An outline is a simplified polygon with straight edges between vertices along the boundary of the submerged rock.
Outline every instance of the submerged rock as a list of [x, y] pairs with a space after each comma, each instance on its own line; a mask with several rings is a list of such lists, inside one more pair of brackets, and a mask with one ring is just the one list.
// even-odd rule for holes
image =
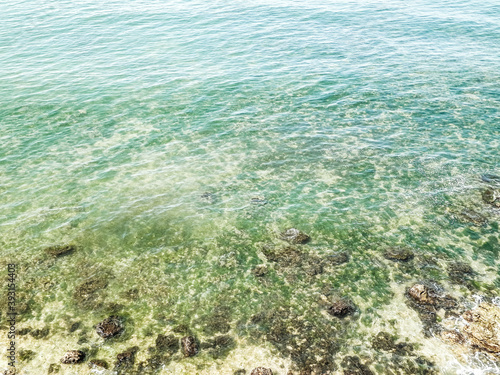
[[264, 254], [269, 261], [276, 262], [283, 267], [294, 267], [299, 266], [302, 262], [303, 258], [303, 254], [295, 248], [291, 247], [287, 247], [283, 249], [276, 249], [268, 247], [264, 247], [263, 250]]
[[469, 281], [474, 277], [475, 273], [471, 266], [469, 264], [462, 262], [454, 262], [448, 265], [448, 273], [451, 282], [464, 285], [469, 286]]
[[377, 350], [381, 350], [385, 351], [392, 352], [400, 356], [407, 355], [413, 352], [414, 348], [412, 344], [404, 343], [405, 342], [396, 343], [396, 338], [392, 336], [386, 332], [379, 332], [372, 340], [372, 347]]
[[89, 362], [89, 366], [90, 368], [103, 369], [108, 369], [109, 367], [108, 363], [106, 361], [98, 359], [94, 359]]
[[348, 253], [346, 252], [339, 252], [341, 253], [332, 254], [325, 257], [324, 260], [325, 264], [336, 265], [344, 264], [345, 263], [349, 262], [350, 257]]
[[230, 322], [231, 320], [231, 312], [229, 308], [225, 306], [221, 305], [214, 308], [212, 314], [206, 317], [204, 321], [204, 325], [203, 330], [207, 335], [212, 335], [216, 333], [227, 333], [231, 328]]
[[384, 253], [384, 257], [389, 260], [403, 262], [407, 262], [414, 258], [414, 253], [410, 250], [405, 248], [395, 247], [393, 248], [387, 249]]
[[264, 265], [259, 265], [252, 269], [252, 274], [257, 277], [262, 277], [266, 275], [268, 271], [267, 267]]
[[160, 334], [157, 336], [156, 343], [156, 351], [161, 353], [166, 352], [170, 354], [172, 354], [176, 353], [179, 349], [179, 339], [173, 335], [168, 335], [168, 336]]
[[484, 182], [492, 184], [499, 184], [500, 186], [500, 176], [492, 174], [484, 174], [482, 175], [481, 176], [481, 180]]
[[332, 305], [329, 306], [328, 311], [330, 315], [340, 318], [353, 314], [356, 310], [356, 307], [352, 301], [348, 299], [344, 298], [340, 298], [340, 299], [335, 300]]
[[198, 352], [198, 344], [194, 336], [186, 336], [181, 339], [182, 352], [185, 357], [190, 357], [196, 355]]
[[56, 363], [53, 363], [49, 365], [48, 372], [49, 375], [59, 373], [61, 366], [60, 365]]
[[254, 369], [253, 369], [250, 375], [273, 375], [273, 373], [271, 369], [262, 367], [258, 367]]
[[96, 275], [87, 280], [80, 284], [76, 287], [73, 293], [73, 297], [78, 305], [85, 307], [93, 306], [96, 302], [96, 292], [107, 287], [108, 285], [108, 277], [104, 275]]
[[64, 364], [75, 364], [83, 362], [85, 358], [85, 353], [79, 350], [70, 350], [61, 358], [60, 362]]
[[76, 246], [72, 244], [67, 244], [65, 245], [57, 245], [48, 247], [44, 249], [44, 252], [49, 255], [56, 258], [70, 254], [76, 250]]
[[458, 215], [459, 220], [466, 223], [470, 223], [477, 226], [484, 226], [488, 224], [488, 219], [484, 216], [478, 212], [471, 209], [463, 209]]
[[117, 316], [111, 316], [100, 322], [96, 327], [96, 331], [98, 335], [106, 339], [119, 335], [123, 330], [123, 326], [122, 319]]
[[135, 360], [135, 356], [139, 349], [137, 346], [135, 346], [128, 349], [124, 352], [118, 354], [117, 357], [117, 361], [116, 361], [114, 370], [118, 372], [118, 374], [120, 374], [134, 366]]
[[467, 311], [462, 315], [467, 324], [464, 328], [464, 333], [471, 342], [473, 346], [481, 350], [493, 353], [500, 353], [500, 307], [489, 303], [481, 303], [476, 309]]
[[440, 308], [452, 308], [456, 306], [456, 300], [450, 296], [446, 295], [441, 291], [440, 291], [436, 285], [428, 284], [418, 283], [410, 287], [407, 292], [409, 297], [415, 302], [421, 305], [431, 305]]
[[159, 373], [158, 370], [165, 364], [169, 362], [169, 360], [167, 357], [163, 357], [159, 355], [155, 355], [139, 363], [136, 371], [134, 374], [146, 375]]
[[37, 339], [42, 339], [48, 336], [50, 332], [49, 328], [47, 327], [43, 327], [45, 328], [31, 330], [29, 334], [34, 338]]
[[343, 373], [345, 375], [372, 375], [374, 374], [369, 368], [366, 364], [361, 363], [359, 357], [353, 356], [348, 356], [343, 359], [341, 365], [344, 370]]
[[307, 243], [310, 239], [310, 237], [306, 234], [295, 228], [289, 228], [280, 234], [281, 239], [293, 244], [302, 244]]
[[421, 282], [414, 285], [407, 289], [406, 294], [409, 306], [417, 312], [423, 324], [424, 334], [429, 337], [434, 333], [438, 333], [442, 329], [437, 323], [437, 313], [439, 309], [451, 310], [457, 306], [457, 302], [453, 297], [446, 295], [442, 289], [437, 283], [431, 282]]
[[28, 362], [32, 360], [36, 355], [35, 351], [22, 349], [18, 351], [18, 357], [21, 362]]
[[207, 349], [210, 355], [215, 359], [224, 357], [228, 355], [231, 350], [235, 348], [236, 344], [235, 340], [231, 336], [227, 335], [221, 335], [214, 337], [214, 339], [201, 344], [201, 349]]
[[489, 204], [495, 208], [500, 208], [500, 191], [489, 188], [482, 192], [482, 198], [485, 203]]

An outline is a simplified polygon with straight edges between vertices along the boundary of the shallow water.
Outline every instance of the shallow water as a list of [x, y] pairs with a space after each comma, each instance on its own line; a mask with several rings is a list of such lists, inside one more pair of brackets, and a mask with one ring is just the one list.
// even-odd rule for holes
[[[410, 362], [419, 374], [431, 369], [444, 374], [500, 373], [497, 361], [472, 353], [460, 355], [437, 337], [425, 337], [417, 313], [406, 305], [405, 289], [418, 281], [432, 278], [468, 307], [479, 297], [492, 298], [499, 294], [499, 210], [484, 203], [480, 193], [489, 185], [479, 177], [486, 173], [499, 175], [500, 123], [500, 3], [496, 1], [342, 1], [170, 2], [88, 2], [8, 2], [0, 4], [0, 264], [16, 263], [19, 316], [17, 329], [31, 332], [17, 337], [18, 350], [32, 350], [34, 355], [16, 366], [26, 374], [43, 374], [70, 349], [85, 349], [89, 358], [81, 365], [61, 365], [60, 374], [88, 374], [87, 360], [102, 358], [113, 368], [117, 353], [138, 345], [135, 372], [140, 362], [152, 357], [157, 334], [173, 334], [177, 339], [191, 332], [204, 346], [196, 357], [183, 358], [179, 351], [164, 361], [157, 374], [232, 374], [235, 370], [266, 366], [279, 375], [322, 363], [332, 373], [342, 373], [348, 356], [356, 356], [375, 373], [409, 373]], [[294, 226], [313, 238], [308, 244], [295, 246], [303, 262], [271, 261], [266, 249], [287, 247], [278, 234]], [[415, 351], [398, 359], [373, 348], [372, 339], [381, 330], [397, 336], [399, 341], [415, 344]], [[342, 319], [329, 316], [320, 296], [349, 297], [357, 307], [353, 316]], [[105, 341], [92, 328], [112, 313], [125, 318], [125, 331], [119, 338]], [[454, 260], [470, 263], [476, 273], [470, 284], [456, 284], [447, 271]], [[405, 264], [384, 259], [385, 250], [397, 246], [411, 249], [416, 257]], [[54, 259], [43, 251], [48, 246], [73, 243], [78, 249], [69, 255]], [[315, 268], [320, 260], [345, 251], [350, 262]], [[84, 299], [77, 293], [86, 280], [102, 285]], [[211, 339], [227, 335], [226, 345], [208, 347]], [[483, 218], [484, 223], [470, 222], [470, 209]], [[259, 264], [268, 267], [264, 277], [252, 272]], [[32, 331], [48, 328], [44, 338]], [[0, 366], [6, 369], [4, 344]], [[4, 317], [6, 293], [0, 298]], [[2, 320], [2, 337], [8, 327]]]

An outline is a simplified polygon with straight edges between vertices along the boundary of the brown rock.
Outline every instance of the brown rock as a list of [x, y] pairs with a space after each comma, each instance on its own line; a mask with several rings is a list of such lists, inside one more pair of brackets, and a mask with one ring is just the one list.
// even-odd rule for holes
[[83, 362], [85, 358], [85, 353], [79, 350], [71, 350], [67, 352], [66, 353], [60, 361], [64, 364], [75, 364]]
[[500, 307], [487, 303], [481, 303], [476, 309], [468, 311], [463, 314], [463, 318], [466, 320], [467, 324], [463, 331], [474, 346], [481, 350], [496, 353], [500, 353]]
[[106, 361], [98, 359], [94, 359], [89, 362], [89, 367], [92, 368], [104, 369], [108, 369], [109, 367], [108, 363]]
[[119, 335], [123, 331], [123, 327], [122, 322], [120, 318], [116, 316], [110, 316], [96, 326], [96, 331], [98, 335], [106, 339]]
[[258, 367], [254, 369], [253, 369], [250, 375], [273, 375], [273, 373], [271, 369], [262, 367]]
[[452, 344], [456, 344], [461, 345], [465, 343], [465, 339], [463, 335], [458, 331], [452, 330], [442, 330], [440, 334], [441, 338], [446, 341]]
[[386, 250], [384, 254], [384, 257], [389, 260], [403, 262], [407, 262], [414, 258], [414, 255], [412, 251], [408, 249], [404, 248], [394, 247], [396, 248], [391, 248]]
[[196, 355], [198, 352], [198, 344], [194, 336], [186, 336], [181, 339], [181, 341], [182, 351], [185, 357], [190, 357]]
[[71, 244], [67, 244], [69, 245], [57, 245], [48, 247], [43, 251], [49, 255], [55, 258], [56, 258], [70, 254], [76, 250], [76, 246]]
[[352, 301], [343, 298], [335, 301], [333, 303], [328, 309], [329, 314], [330, 314], [336, 317], [342, 318], [355, 312], [356, 308]]
[[302, 244], [307, 243], [310, 239], [310, 237], [306, 234], [302, 232], [295, 228], [290, 228], [280, 234], [281, 239], [293, 244]]

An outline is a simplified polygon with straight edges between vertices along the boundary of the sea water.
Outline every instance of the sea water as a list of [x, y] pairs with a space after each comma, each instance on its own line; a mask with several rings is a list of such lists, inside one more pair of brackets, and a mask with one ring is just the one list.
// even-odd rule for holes
[[[500, 1], [397, 0], [115, 1], [6, 1], [0, 5], [0, 264], [7, 279], [7, 264], [17, 264], [17, 370], [23, 374], [140, 373], [177, 374], [231, 374], [263, 365], [278, 374], [318, 367], [340, 374], [355, 361], [374, 373], [499, 374], [498, 361], [474, 352], [459, 353], [435, 335], [425, 335], [418, 314], [408, 306], [405, 290], [416, 282], [433, 279], [465, 306], [473, 307], [476, 299], [497, 297], [500, 284], [498, 256], [500, 212], [482, 202], [481, 191], [488, 185], [480, 176], [500, 173]], [[155, 347], [158, 335], [195, 336], [201, 348], [195, 357], [184, 357], [178, 349], [170, 355]], [[292, 259], [269, 259], [269, 249], [288, 249], [279, 233], [294, 227], [312, 237], [306, 245], [292, 245]], [[97, 335], [94, 326], [110, 315], [121, 316], [125, 329], [121, 336], [106, 341]], [[398, 356], [374, 348], [373, 339], [381, 331], [414, 348]], [[352, 301], [356, 312], [343, 319], [331, 316], [325, 303], [332, 295]], [[450, 279], [448, 268], [455, 261], [469, 263], [476, 273], [467, 287]], [[1, 295], [2, 370], [7, 370], [7, 281]], [[397, 263], [384, 257], [386, 250], [397, 247], [411, 250], [415, 259]], [[136, 346], [135, 364], [125, 369], [115, 368], [117, 354]], [[87, 361], [76, 365], [59, 364], [67, 350], [83, 350]], [[48, 255], [46, 247], [71, 244], [76, 250], [60, 258]], [[93, 358], [107, 361], [109, 370], [88, 367]], [[338, 265], [323, 261], [344, 254], [349, 260]]]

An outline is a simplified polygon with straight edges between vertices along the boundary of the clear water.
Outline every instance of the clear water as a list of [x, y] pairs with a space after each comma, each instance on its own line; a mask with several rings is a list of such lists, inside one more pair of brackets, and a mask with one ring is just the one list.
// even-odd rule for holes
[[[453, 296], [473, 302], [475, 295], [496, 296], [499, 288], [499, 212], [481, 202], [482, 173], [500, 174], [500, 1], [340, 1], [140, 1], [42, 1], [0, 3], [0, 264], [18, 263], [18, 297], [24, 308], [17, 329], [50, 329], [44, 338], [20, 335], [17, 349], [34, 350], [33, 358], [17, 365], [26, 374], [46, 374], [51, 363], [57, 363], [66, 350], [83, 348], [92, 357], [107, 360], [112, 370], [117, 354], [134, 345], [139, 346], [135, 368], [150, 357], [158, 334], [194, 334], [203, 344], [223, 333], [235, 341], [227, 348], [204, 348], [192, 359], [175, 353], [155, 374], [232, 374], [235, 370], [266, 366], [279, 375], [305, 366], [283, 346], [290, 346], [310, 361], [316, 347], [333, 341], [331, 373], [342, 373], [344, 357], [356, 355], [377, 375], [397, 363], [417, 363], [418, 356], [432, 362], [437, 373], [499, 373], [495, 360], [458, 354], [436, 337], [424, 337], [417, 314], [405, 305], [404, 289], [420, 279], [438, 280]], [[351, 256], [348, 263], [326, 267], [323, 273], [312, 275], [304, 268], [270, 261], [263, 250], [266, 245], [284, 246], [278, 233], [293, 226], [312, 236], [311, 243], [297, 247], [301, 253], [320, 258], [343, 251]], [[398, 360], [372, 348], [371, 337], [383, 330], [416, 345], [415, 353]], [[327, 314], [320, 297], [329, 293], [350, 298], [358, 306], [355, 316], [340, 320]], [[92, 327], [112, 313], [126, 318], [125, 333], [119, 339], [103, 342]], [[450, 282], [446, 267], [453, 261], [468, 262], [477, 273], [472, 290]], [[403, 245], [415, 251], [416, 258], [407, 265], [384, 259], [385, 249]], [[82, 303], [74, 293], [83, 282], [98, 279], [108, 286], [95, 291], [87, 303]], [[54, 259], [44, 253], [46, 246], [69, 243], [78, 246], [74, 254]], [[486, 217], [488, 224], [479, 227], [459, 218], [469, 208]], [[285, 344], [270, 339], [277, 325], [297, 335]], [[60, 374], [89, 374], [87, 365], [61, 365]], [[267, 275], [257, 278], [251, 271], [260, 264], [267, 265]], [[275, 312], [275, 321], [255, 319], [261, 312]], [[231, 328], [212, 327], [219, 317]], [[76, 332], [68, 329], [75, 322], [81, 322]], [[4, 346], [0, 365], [6, 367]]]

